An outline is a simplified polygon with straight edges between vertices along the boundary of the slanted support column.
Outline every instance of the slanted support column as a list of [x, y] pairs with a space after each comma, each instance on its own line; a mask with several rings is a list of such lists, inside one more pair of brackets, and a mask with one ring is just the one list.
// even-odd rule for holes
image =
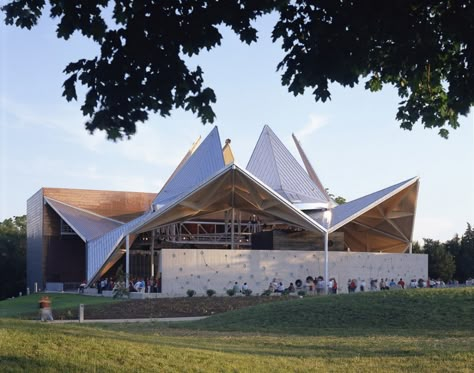
[[409, 247], [409, 254], [412, 254], [412, 246], [413, 246], [411, 241], [410, 240]]
[[126, 275], [126, 285], [128, 288], [129, 284], [129, 278], [130, 262], [129, 258], [130, 254], [130, 239], [128, 233], [126, 236], [126, 271], [125, 269]]

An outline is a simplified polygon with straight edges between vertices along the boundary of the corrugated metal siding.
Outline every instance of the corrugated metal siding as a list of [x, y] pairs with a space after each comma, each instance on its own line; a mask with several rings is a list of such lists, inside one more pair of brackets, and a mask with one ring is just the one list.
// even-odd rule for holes
[[165, 205], [190, 191], [196, 186], [200, 184], [209, 177], [214, 174], [225, 166], [218, 129], [215, 126], [214, 128], [191, 156], [175, 175], [160, 192], [152, 204]]
[[27, 274], [27, 288], [28, 286], [33, 293], [34, 290], [34, 283], [36, 282], [39, 288], [43, 288], [43, 218], [43, 190], [41, 189], [28, 199], [27, 204]]
[[268, 126], [265, 126], [260, 136], [247, 166], [247, 170], [265, 183], [290, 202], [295, 203], [326, 203], [327, 199], [324, 193], [320, 191], [302, 167]]
[[90, 281], [105, 263], [109, 257], [117, 247], [124, 237], [149, 218], [152, 213], [148, 212], [143, 215], [89, 242], [87, 242], [86, 251], [87, 249], [87, 280]]
[[45, 199], [62, 218], [81, 236], [87, 241], [89, 241], [114, 229], [124, 224], [123, 223], [117, 222], [111, 220], [83, 210], [75, 208], [71, 206], [55, 200], [45, 197]]

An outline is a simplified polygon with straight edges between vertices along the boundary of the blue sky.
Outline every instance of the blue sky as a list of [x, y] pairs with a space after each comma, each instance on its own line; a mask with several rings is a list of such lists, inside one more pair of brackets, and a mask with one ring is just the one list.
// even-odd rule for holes
[[[394, 118], [400, 100], [393, 89], [386, 87], [380, 93], [368, 93], [360, 86], [352, 89], [333, 86], [331, 102], [316, 103], [310, 93], [295, 97], [282, 87], [276, 67], [284, 53], [270, 41], [272, 19], [270, 15], [257, 23], [260, 33], [260, 43], [250, 46], [244, 45], [229, 31], [223, 29], [224, 39], [221, 47], [192, 58], [191, 65], [199, 64], [204, 70], [205, 83], [216, 91], [218, 101], [214, 108], [222, 141], [230, 137], [237, 162], [245, 167], [264, 124], [268, 124], [296, 156], [297, 152], [291, 138], [292, 131], [296, 134], [323, 183], [333, 193], [351, 200], [415, 176], [422, 177], [413, 239], [420, 240], [424, 237], [445, 240], [465, 231], [467, 222], [474, 223], [474, 116], [462, 117], [460, 129], [451, 131], [449, 140], [440, 139], [436, 130], [425, 130], [419, 125], [412, 131], [401, 130]], [[97, 46], [77, 34], [68, 41], [56, 39], [54, 22], [44, 16], [42, 22], [30, 32], [0, 24], [0, 220], [26, 213], [26, 200], [42, 187], [55, 187], [158, 192], [181, 158], [199, 135], [205, 136], [212, 129], [211, 125], [203, 126], [194, 115], [180, 110], [165, 119], [155, 115], [146, 123], [139, 125], [137, 133], [130, 141], [110, 142], [98, 131], [92, 137], [84, 128], [84, 120], [79, 109], [82, 101], [68, 103], [62, 96], [63, 70], [68, 62], [95, 55]]]

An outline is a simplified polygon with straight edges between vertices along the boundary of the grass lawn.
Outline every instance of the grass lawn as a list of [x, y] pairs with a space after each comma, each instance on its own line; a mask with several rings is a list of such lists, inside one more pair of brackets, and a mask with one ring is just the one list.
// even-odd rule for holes
[[[38, 293], [11, 299], [0, 301], [0, 318], [10, 317], [29, 318], [38, 314], [39, 299], [46, 294]], [[112, 298], [88, 296], [75, 294], [49, 293], [48, 295], [52, 302], [53, 310], [65, 310], [70, 309], [76, 311], [80, 304], [94, 305], [120, 301]]]
[[184, 371], [265, 372], [323, 371], [372, 372], [472, 372], [474, 365], [474, 336], [472, 322], [474, 314], [474, 288], [468, 289], [425, 290], [308, 298], [286, 302], [266, 304], [211, 317], [203, 321], [186, 323], [106, 324], [52, 324], [10, 319], [0, 319], [0, 365], [2, 372], [19, 371], [63, 372], [90, 371], [147, 371], [180, 372]]

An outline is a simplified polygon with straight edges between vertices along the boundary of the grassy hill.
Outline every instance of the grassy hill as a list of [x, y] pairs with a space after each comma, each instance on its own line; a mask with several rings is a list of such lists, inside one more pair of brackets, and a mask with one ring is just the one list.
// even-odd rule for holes
[[267, 304], [221, 314], [192, 324], [192, 328], [219, 331], [237, 331], [271, 333], [286, 333], [306, 335], [318, 335], [321, 330], [336, 329], [350, 333], [364, 331], [385, 333], [390, 330], [403, 329], [414, 331], [427, 330], [435, 331], [446, 330], [467, 330], [474, 331], [474, 287], [454, 289], [421, 289], [402, 291], [370, 292], [334, 296], [314, 297]]
[[161, 371], [166, 372], [303, 372], [311, 371], [388, 372], [471, 372], [474, 365], [474, 336], [472, 323], [474, 312], [474, 288], [466, 289], [433, 289], [306, 298], [265, 304], [217, 315], [198, 322], [165, 324], [161, 323], [121, 324], [59, 324], [0, 318], [0, 366], [2, 372], [97, 372]]

